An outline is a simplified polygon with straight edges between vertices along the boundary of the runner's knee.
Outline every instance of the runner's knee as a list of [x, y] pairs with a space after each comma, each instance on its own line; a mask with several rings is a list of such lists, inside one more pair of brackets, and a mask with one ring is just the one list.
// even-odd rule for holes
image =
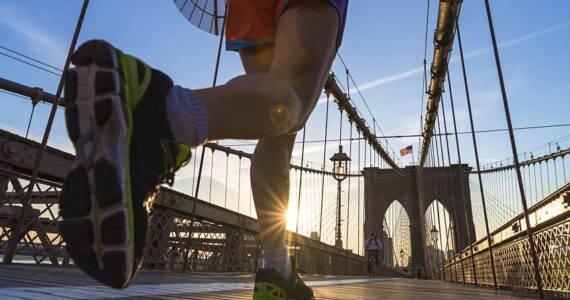
[[[256, 91], [253, 96], [259, 98], [257, 102], [259, 105], [256, 109], [261, 113], [260, 117], [269, 119], [269, 123], [272, 127], [267, 129], [280, 134], [290, 132], [294, 125], [298, 123], [301, 115], [302, 109], [301, 103], [297, 94], [293, 88], [285, 81], [274, 76], [263, 74], [248, 74], [250, 75], [236, 77], [228, 82], [228, 85], [236, 84], [240, 85], [256, 83], [255, 85], [248, 87]], [[253, 76], [258, 77], [253, 81], [245, 78]]]

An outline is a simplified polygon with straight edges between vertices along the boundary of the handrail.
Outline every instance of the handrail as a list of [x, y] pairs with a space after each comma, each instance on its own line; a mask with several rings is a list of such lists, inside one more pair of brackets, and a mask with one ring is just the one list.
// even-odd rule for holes
[[[549, 154], [539, 157], [524, 161], [519, 164], [522, 167], [539, 163], [553, 159], [555, 159], [559, 157], [563, 157], [566, 155], [570, 154], [570, 148], [566, 149], [564, 149], [554, 153]], [[515, 167], [513, 164], [509, 164], [511, 165], [507, 165], [489, 169], [484, 169], [478, 172], [482, 174], [501, 171], [511, 169]], [[470, 173], [477, 173], [477, 171], [473, 171]]]
[[[546, 209], [550, 205], [556, 205], [560, 212], [556, 215], [552, 215], [548, 218], [538, 218], [533, 219], [532, 227], [542, 227], [547, 226], [554, 221], [570, 217], [570, 203], [566, 204], [561, 203], [560, 200], [564, 201], [570, 197], [570, 183], [567, 183], [528, 209], [529, 216], [537, 213], [542, 209]], [[492, 237], [493, 245], [506, 243], [518, 237], [525, 235], [526, 228], [523, 221], [524, 219], [524, 214], [522, 212], [489, 234]], [[478, 246], [486, 246], [487, 238], [485, 236], [471, 244], [477, 253], [488, 248]], [[464, 255], [469, 252], [471, 247], [467, 246], [466, 248], [457, 253], [450, 260]], [[518, 224], [516, 230], [512, 229], [515, 223]]]

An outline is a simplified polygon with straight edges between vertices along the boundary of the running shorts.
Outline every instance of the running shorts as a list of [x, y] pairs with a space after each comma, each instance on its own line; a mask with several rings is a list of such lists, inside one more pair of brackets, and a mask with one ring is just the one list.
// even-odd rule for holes
[[[278, 19], [287, 8], [290, 0], [229, 0], [226, 27], [226, 50], [236, 51], [241, 48], [267, 44], [274, 44]], [[337, 10], [339, 17], [339, 29], [337, 39], [337, 48], [340, 47], [346, 19], [347, 6], [349, 0], [328, 0], [331, 5]], [[309, 2], [315, 0], [305, 0]]]

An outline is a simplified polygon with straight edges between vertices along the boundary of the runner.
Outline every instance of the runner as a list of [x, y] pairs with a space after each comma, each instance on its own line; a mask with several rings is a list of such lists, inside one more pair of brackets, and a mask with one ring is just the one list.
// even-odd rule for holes
[[71, 59], [75, 67], [67, 72], [65, 93], [67, 130], [76, 150], [75, 166], [65, 179], [60, 205], [63, 220], [60, 229], [70, 255], [79, 267], [98, 280], [113, 287], [124, 288], [130, 283], [141, 261], [148, 223], [145, 202], [151, 200], [162, 183], [172, 184], [175, 172], [190, 160], [190, 150], [208, 141], [226, 139], [260, 139], [252, 157], [251, 180], [263, 247], [263, 268], [258, 271], [255, 280], [254, 299], [313, 299], [313, 293], [298, 277], [295, 265], [291, 263], [285, 241], [285, 218], [289, 194], [289, 166], [296, 132], [302, 128], [316, 104], [342, 38], [348, 0], [229, 0], [227, 23], [227, 49], [238, 51], [246, 73], [217, 88], [190, 89], [175, 85], [167, 75], [101, 40], [90, 41], [80, 46]]

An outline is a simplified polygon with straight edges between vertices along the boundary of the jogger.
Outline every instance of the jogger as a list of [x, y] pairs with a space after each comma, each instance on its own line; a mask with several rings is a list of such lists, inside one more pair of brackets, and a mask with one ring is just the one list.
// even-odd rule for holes
[[173, 175], [190, 157], [189, 150], [209, 140], [230, 139], [260, 139], [252, 159], [251, 173], [252, 189], [260, 226], [260, 235], [264, 250], [264, 267], [257, 272], [254, 299], [313, 299], [312, 291], [297, 277], [295, 264], [290, 262], [285, 242], [285, 217], [289, 193], [289, 165], [296, 132], [303, 127], [318, 99], [341, 39], [348, 0], [228, 0], [227, 48], [239, 52], [246, 73], [219, 87], [195, 90], [174, 86], [169, 77], [131, 56], [124, 54], [104, 41], [90, 41], [80, 47], [72, 58], [76, 67], [67, 73], [66, 100], [72, 105], [65, 110], [68, 130], [77, 152], [74, 168], [66, 179], [60, 206], [63, 219], [61, 230], [71, 256], [80, 267], [95, 278], [111, 286], [124, 287], [131, 281], [141, 260], [147, 224], [147, 214], [142, 205], [156, 192], [160, 183], [173, 181]]

